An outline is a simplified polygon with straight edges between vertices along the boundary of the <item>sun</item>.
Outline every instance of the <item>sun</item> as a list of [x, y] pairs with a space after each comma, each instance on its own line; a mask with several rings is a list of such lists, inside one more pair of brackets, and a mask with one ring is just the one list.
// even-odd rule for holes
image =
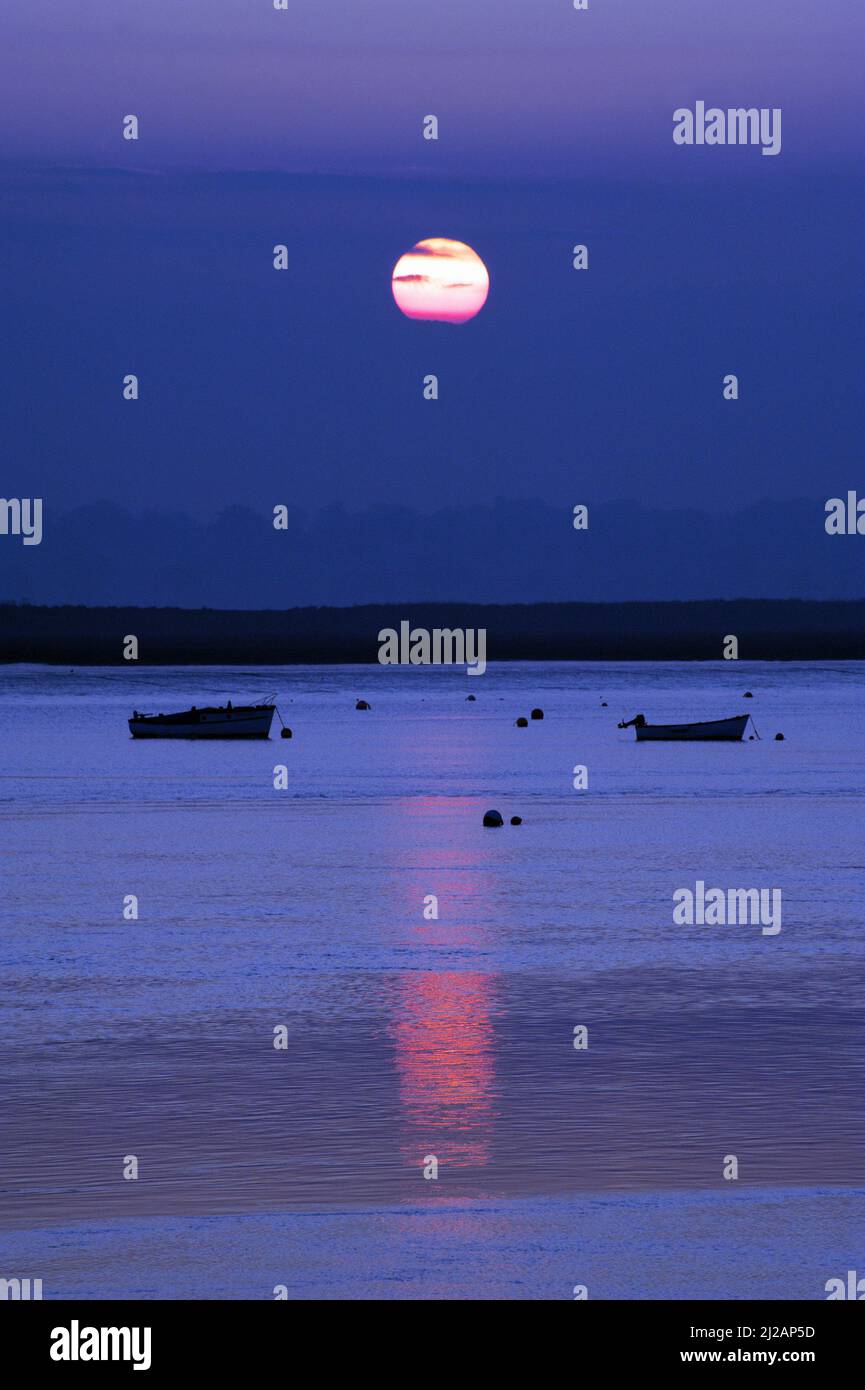
[[489, 291], [489, 274], [484, 263], [474, 250], [463, 242], [447, 238], [429, 238], [419, 242], [397, 262], [392, 275], [392, 290], [397, 305], [408, 318], [462, 324], [475, 317], [485, 305]]

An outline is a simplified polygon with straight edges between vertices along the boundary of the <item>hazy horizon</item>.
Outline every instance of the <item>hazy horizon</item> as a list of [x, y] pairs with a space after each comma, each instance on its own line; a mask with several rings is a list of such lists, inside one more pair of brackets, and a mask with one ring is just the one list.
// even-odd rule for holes
[[337, 503], [317, 510], [288, 506], [284, 530], [274, 530], [272, 511], [237, 505], [210, 515], [155, 508], [140, 512], [103, 500], [46, 518], [42, 544], [31, 547], [10, 536], [0, 548], [0, 600], [50, 604], [197, 607], [256, 610], [319, 606], [349, 607], [373, 603], [530, 603], [777, 599], [852, 600], [865, 597], [865, 575], [854, 536], [827, 536], [823, 500], [795, 499], [778, 504], [767, 498], [726, 514], [688, 508], [648, 508], [633, 500], [588, 505], [588, 529], [575, 532], [570, 497], [557, 503], [499, 497], [489, 505], [441, 507], [426, 511], [393, 505], [354, 510]]

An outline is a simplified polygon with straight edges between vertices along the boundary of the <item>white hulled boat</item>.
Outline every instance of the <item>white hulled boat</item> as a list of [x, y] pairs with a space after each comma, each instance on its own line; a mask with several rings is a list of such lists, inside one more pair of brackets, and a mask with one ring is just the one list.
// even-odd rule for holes
[[144, 714], [136, 711], [128, 721], [130, 732], [134, 738], [238, 739], [268, 739], [275, 709], [275, 704], [245, 705], [234, 706], [229, 702], [223, 707], [192, 707], [188, 710], [170, 714]]
[[637, 741], [741, 741], [750, 716], [740, 715], [721, 720], [661, 725], [649, 725], [643, 715], [637, 715], [633, 720], [619, 723], [618, 728], [635, 727]]

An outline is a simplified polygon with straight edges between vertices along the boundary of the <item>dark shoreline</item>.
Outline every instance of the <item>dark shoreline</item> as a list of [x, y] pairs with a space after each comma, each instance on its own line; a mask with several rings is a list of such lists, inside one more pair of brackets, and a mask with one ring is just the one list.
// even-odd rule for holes
[[300, 608], [259, 611], [129, 607], [39, 606], [0, 603], [0, 661], [82, 665], [123, 665], [123, 639], [131, 633], [138, 638], [141, 664], [322, 664], [377, 663], [379, 629], [397, 628], [403, 619], [420, 628], [486, 628], [488, 661], [537, 660], [629, 661], [639, 660], [698, 661], [723, 659], [723, 642], [728, 633], [738, 637], [740, 660], [865, 660], [865, 601], [737, 600], [643, 603], [557, 603], [525, 605], [440, 604], [368, 605], [350, 608]]

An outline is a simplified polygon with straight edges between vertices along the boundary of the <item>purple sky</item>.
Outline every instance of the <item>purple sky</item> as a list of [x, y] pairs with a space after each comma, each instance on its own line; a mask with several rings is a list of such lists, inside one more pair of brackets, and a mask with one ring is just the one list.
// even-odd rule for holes
[[[267, 518], [275, 501], [315, 511], [337, 505], [381, 518], [395, 505], [422, 513], [537, 502], [569, 522], [574, 502], [698, 510], [716, 518], [746, 507], [800, 502], [821, 528], [825, 499], [863, 486], [862, 151], [862, 0], [591, 0], [588, 13], [563, 0], [299, 0], [282, 13], [268, 0], [79, 0], [75, 5], [23, 4], [3, 18], [0, 73], [6, 167], [0, 166], [0, 276], [5, 342], [4, 496], [44, 497], [49, 528], [66, 508], [114, 503], [136, 515], [160, 507], [202, 520], [236, 506]], [[479, 316], [463, 327], [408, 321], [394, 305], [390, 275], [400, 255], [427, 236], [450, 236], [473, 246], [490, 270], [491, 296]], [[782, 154], [765, 159], [757, 148], [675, 147], [672, 111], [696, 103], [783, 108]], [[789, 593], [848, 592], [847, 580], [810, 563], [806, 546]], [[728, 566], [716, 592], [777, 592], [777, 569], [766, 552], [766, 586]], [[621, 556], [634, 595], [650, 581], [642, 556]], [[67, 563], [48, 541], [25, 556], [28, 567]], [[99, 567], [83, 549], [73, 563], [80, 592]], [[720, 383], [729, 371], [741, 376], [741, 400], [725, 404]], [[140, 374], [141, 400], [123, 402], [123, 373]], [[140, 117], [141, 139], [124, 142], [120, 125], [127, 112]], [[427, 372], [440, 377], [441, 398], [432, 405], [420, 393]], [[574, 243], [591, 246], [589, 273], [573, 270]], [[439, 142], [422, 140], [422, 116], [440, 117]], [[288, 269], [273, 271], [272, 247], [290, 247]], [[830, 562], [848, 564], [841, 540]]]
[[[784, 163], [816, 162], [833, 167], [854, 157], [863, 106], [861, 75], [865, 33], [860, 0], [590, 0], [589, 12], [574, 12], [570, 0], [374, 0], [291, 0], [288, 12], [273, 11], [271, 0], [80, 0], [74, 5], [26, 5], [4, 14], [0, 72], [7, 157], [53, 163], [371, 172], [623, 172], [649, 157], [682, 163], [694, 153], [671, 149], [671, 112], [702, 97], [711, 103], [784, 107]], [[120, 116], [139, 114], [143, 131], [138, 145], [120, 141]], [[437, 145], [420, 140], [420, 116], [437, 113], [443, 129]]]

